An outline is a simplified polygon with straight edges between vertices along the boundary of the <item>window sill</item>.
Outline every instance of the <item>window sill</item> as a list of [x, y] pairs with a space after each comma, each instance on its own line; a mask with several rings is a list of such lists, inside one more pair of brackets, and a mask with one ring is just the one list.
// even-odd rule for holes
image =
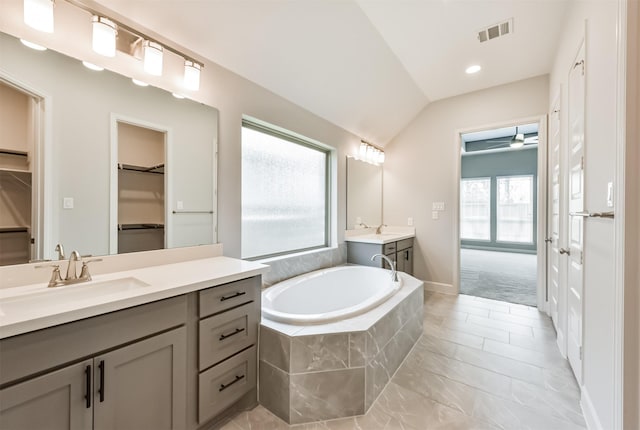
[[308, 250], [281, 255], [254, 260], [251, 260], [258, 263], [265, 264], [276, 262], [293, 258], [329, 252], [338, 249], [338, 246], [331, 246], [329, 247], [325, 247]]

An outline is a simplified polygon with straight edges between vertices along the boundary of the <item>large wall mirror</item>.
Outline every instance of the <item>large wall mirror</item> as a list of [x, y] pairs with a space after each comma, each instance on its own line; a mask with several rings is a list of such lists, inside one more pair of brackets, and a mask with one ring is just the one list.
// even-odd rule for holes
[[382, 223], [382, 183], [383, 177], [382, 166], [365, 162], [352, 157], [347, 157], [347, 229], [360, 228], [362, 224], [373, 227], [376, 227]]
[[14, 264], [40, 259], [55, 259], [55, 243], [62, 243], [68, 252], [75, 249], [82, 254], [98, 255], [215, 243], [217, 211], [216, 190], [216, 154], [218, 130], [218, 110], [187, 99], [178, 99], [160, 88], [135, 86], [131, 79], [106, 70], [98, 71], [89, 70], [79, 61], [51, 50], [39, 51], [27, 48], [12, 36], [0, 32], [0, 113], [3, 118], [0, 145], [0, 264]]

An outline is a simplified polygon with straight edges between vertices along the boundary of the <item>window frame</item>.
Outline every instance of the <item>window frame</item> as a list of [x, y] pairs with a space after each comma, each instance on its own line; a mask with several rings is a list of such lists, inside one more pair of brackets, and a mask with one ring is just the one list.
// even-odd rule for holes
[[[242, 236], [240, 250], [241, 258], [249, 261], [257, 261], [301, 253], [314, 250], [329, 248], [331, 243], [332, 221], [332, 198], [333, 192], [332, 188], [334, 148], [315, 140], [283, 128], [254, 118], [243, 116], [241, 126], [241, 136], [242, 134], [242, 129], [247, 128], [265, 134], [323, 153], [325, 156], [325, 168], [324, 229], [324, 243], [320, 245], [303, 248], [297, 248], [285, 251], [249, 257], [243, 257], [242, 240]], [[242, 224], [242, 200], [241, 198], [241, 226]], [[242, 157], [242, 141], [241, 143], [241, 159]], [[241, 192], [243, 185], [241, 182]]]

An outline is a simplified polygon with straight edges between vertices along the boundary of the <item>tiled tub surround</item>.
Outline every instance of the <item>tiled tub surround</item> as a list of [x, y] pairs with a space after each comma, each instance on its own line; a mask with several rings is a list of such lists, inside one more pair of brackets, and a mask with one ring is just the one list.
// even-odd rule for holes
[[321, 269], [342, 265], [347, 262], [346, 243], [341, 243], [337, 247], [308, 251], [289, 256], [278, 257], [262, 260], [259, 262], [270, 267], [269, 272], [263, 275], [263, 286], [268, 287], [274, 284], [301, 274]]
[[290, 424], [297, 424], [360, 415], [364, 414], [382, 391], [422, 333], [423, 313], [423, 282], [402, 273], [404, 285], [401, 290], [384, 303], [366, 313], [353, 318], [321, 325], [302, 326], [279, 323], [264, 319], [260, 327], [259, 400], [262, 405]]

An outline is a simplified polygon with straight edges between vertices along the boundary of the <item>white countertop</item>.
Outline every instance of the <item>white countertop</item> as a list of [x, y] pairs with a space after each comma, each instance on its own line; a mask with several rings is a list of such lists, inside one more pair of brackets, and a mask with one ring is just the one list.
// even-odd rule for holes
[[401, 240], [415, 237], [415, 232], [393, 233], [387, 233], [383, 232], [382, 234], [378, 234], [372, 233], [355, 235], [351, 236], [346, 236], [344, 241], [351, 242], [356, 242], [378, 244], [385, 244]]
[[[48, 289], [46, 283], [0, 289], [0, 339], [131, 307], [184, 294], [214, 286], [261, 274], [269, 270], [267, 265], [221, 256], [105, 274], [94, 276], [92, 281]], [[134, 287], [104, 294], [108, 281], [128, 280], [133, 282]], [[94, 298], [87, 289], [100, 285], [102, 292]]]

